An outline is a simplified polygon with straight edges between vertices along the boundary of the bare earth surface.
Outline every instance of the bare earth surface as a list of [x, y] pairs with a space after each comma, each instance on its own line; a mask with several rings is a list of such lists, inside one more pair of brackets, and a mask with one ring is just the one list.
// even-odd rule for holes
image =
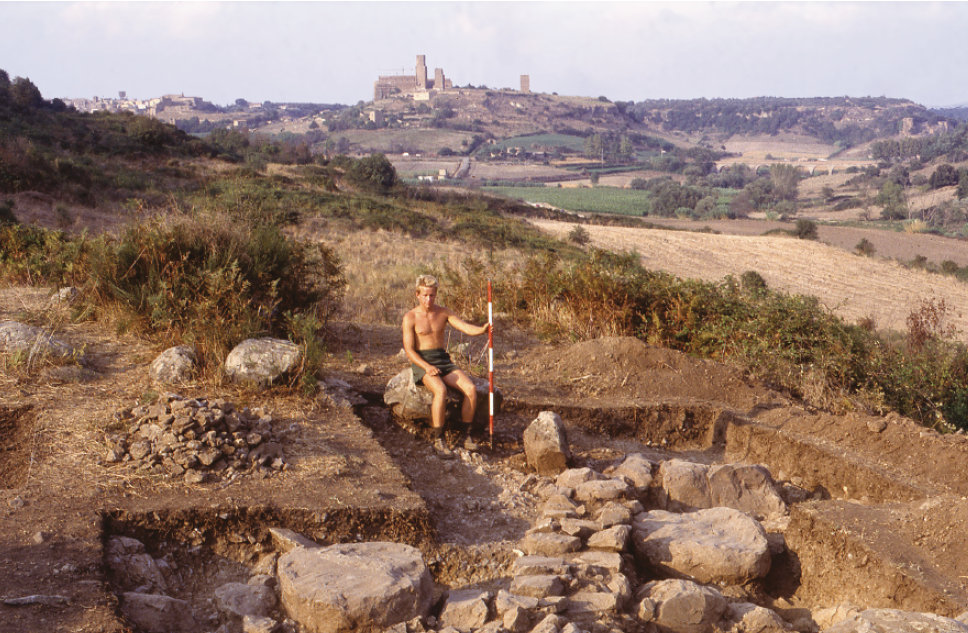
[[[845, 603], [956, 615], [968, 607], [963, 579], [968, 575], [968, 442], [963, 435], [940, 436], [899, 417], [835, 416], [807, 408], [747, 378], [740, 370], [618, 337], [551, 347], [522, 332], [500, 327], [495, 337], [498, 384], [506, 399], [493, 436], [480, 435], [481, 451], [458, 450], [460, 459], [444, 463], [430, 453], [425, 431], [394, 423], [381, 399], [386, 382], [403, 368], [398, 326], [338, 323], [330, 331], [331, 374], [350, 383], [368, 402], [351, 409], [275, 391], [254, 395], [225, 386], [197, 385], [178, 392], [188, 397], [221, 398], [271, 413], [290, 466], [267, 479], [254, 476], [194, 485], [160, 476], [141, 475], [105, 461], [104, 435], [115, 411], [157, 395], [147, 380], [147, 365], [160, 350], [94, 322], [73, 323], [46, 310], [48, 290], [8, 288], [0, 290], [0, 319], [62, 323], [54, 335], [86, 350], [87, 362], [72, 373], [37, 367], [30, 371], [4, 360], [0, 377], [0, 631], [100, 632], [129, 630], [118, 611], [114, 582], [102, 559], [105, 536], [121, 534], [143, 539], [154, 557], [166, 556], [191, 579], [178, 597], [192, 601], [203, 618], [200, 630], [216, 630], [221, 623], [209, 599], [219, 584], [244, 578], [260, 555], [271, 550], [270, 526], [288, 527], [323, 543], [381, 540], [403, 541], [421, 549], [440, 588], [471, 586], [507, 587], [507, 569], [517, 542], [536, 515], [535, 479], [522, 456], [522, 432], [540, 410], [554, 410], [565, 420], [577, 466], [604, 467], [629, 452], [642, 452], [656, 460], [675, 457], [708, 463], [739, 461], [767, 464], [792, 504], [785, 535], [792, 553], [776, 559], [765, 582], [742, 590], [783, 613]], [[912, 302], [933, 292], [963, 306], [964, 292], [939, 277], [906, 271], [888, 262], [858, 257], [832, 247], [790, 239], [622, 230], [587, 227], [596, 245], [640, 251], [647, 265], [710, 280], [756, 268], [772, 286], [820, 295], [828, 305], [854, 318], [873, 315], [881, 326], [903, 320]], [[19, 607], [2, 601], [32, 596], [45, 599]], [[541, 225], [555, 232], [568, 232], [570, 225]], [[481, 342], [474, 341], [469, 356], [478, 357]]]
[[[872, 317], [879, 329], [905, 330], [907, 316], [925, 299], [943, 299], [955, 312], [951, 322], [968, 342], [968, 315], [962, 310], [968, 303], [968, 285], [944, 276], [906, 268], [894, 261], [877, 257], [863, 257], [826, 243], [829, 234], [821, 227], [821, 242], [784, 237], [742, 234], [715, 234], [588, 225], [584, 227], [590, 236], [592, 245], [612, 250], [638, 252], [647, 268], [664, 271], [680, 277], [717, 282], [729, 275], [739, 278], [746, 270], [760, 273], [771, 289], [817, 297], [833, 312], [850, 322]], [[968, 256], [965, 242], [937, 238], [922, 245], [935, 255], [942, 247], [951, 250], [938, 260], [951, 259], [959, 262]], [[869, 239], [880, 241], [879, 253], [892, 251], [886, 246], [891, 237], [905, 242], [907, 251], [921, 249], [921, 244], [911, 246], [909, 237], [929, 238], [871, 230]], [[533, 223], [557, 236], [564, 237], [574, 228], [574, 224], [541, 220]], [[850, 242], [857, 234], [841, 239]]]

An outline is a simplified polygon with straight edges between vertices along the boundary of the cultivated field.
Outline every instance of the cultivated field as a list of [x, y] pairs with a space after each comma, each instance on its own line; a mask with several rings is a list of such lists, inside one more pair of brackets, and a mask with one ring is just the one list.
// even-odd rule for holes
[[[968, 319], [962, 308], [968, 304], [968, 285], [949, 277], [906, 268], [893, 261], [859, 256], [830, 245], [793, 238], [715, 234], [585, 225], [592, 245], [616, 251], [633, 251], [639, 253], [646, 267], [671, 273], [679, 277], [718, 282], [728, 275], [738, 277], [750, 270], [760, 273], [771, 289], [818, 297], [831, 311], [850, 322], [872, 318], [879, 329], [906, 330], [906, 318], [926, 299], [944, 300], [951, 312], [951, 324], [957, 328], [959, 338], [968, 342]], [[537, 226], [563, 238], [574, 228], [574, 224], [549, 221], [534, 221]], [[964, 243], [948, 241], [953, 245], [965, 252]], [[905, 234], [893, 234], [903, 240], [913, 237]]]

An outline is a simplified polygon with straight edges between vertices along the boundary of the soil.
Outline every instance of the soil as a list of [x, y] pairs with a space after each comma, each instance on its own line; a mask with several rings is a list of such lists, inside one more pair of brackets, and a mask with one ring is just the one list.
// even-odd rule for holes
[[[73, 322], [48, 306], [48, 290], [13, 287], [0, 290], [0, 318], [59, 324], [54, 335], [86, 350], [86, 362], [74, 370], [24, 366], [4, 357], [0, 390], [0, 631], [129, 632], [119, 612], [114, 581], [102, 560], [105, 538], [117, 533], [141, 539], [155, 557], [166, 554], [194, 578], [175, 596], [193, 601], [211, 631], [220, 623], [207, 599], [219, 584], [242, 578], [272, 547], [268, 529], [286, 526], [323, 544], [388, 539], [420, 547], [440, 589], [470, 585], [505, 586], [514, 547], [536, 516], [538, 488], [545, 480], [530, 472], [523, 456], [522, 433], [538, 411], [554, 410], [565, 420], [575, 465], [602, 469], [631, 451], [659, 460], [675, 457], [708, 463], [743, 461], [767, 464], [792, 506], [785, 535], [791, 552], [775, 558], [772, 575], [758, 586], [741, 588], [745, 595], [790, 614], [851, 601], [861, 606], [891, 607], [953, 615], [967, 609], [968, 544], [960, 537], [968, 527], [968, 442], [963, 435], [940, 436], [898, 416], [835, 415], [809, 409], [746, 376], [740, 369], [649, 346], [634, 338], [611, 338], [554, 346], [500, 323], [495, 336], [497, 383], [505, 398], [493, 432], [478, 431], [479, 451], [456, 450], [460, 459], [443, 462], [430, 452], [426, 430], [395, 422], [381, 401], [385, 384], [405, 366], [397, 326], [336, 322], [328, 334], [331, 375], [350, 383], [367, 402], [351, 409], [277, 390], [251, 394], [226, 385], [196, 384], [177, 391], [187, 397], [221, 398], [271, 413], [289, 466], [268, 479], [250, 475], [191, 486], [163, 476], [142, 474], [105, 462], [104, 432], [115, 428], [114, 411], [159, 396], [147, 378], [147, 364], [162, 350], [100, 322]], [[475, 341], [463, 361], [479, 373], [480, 343]], [[39, 595], [34, 604], [11, 606], [2, 601]]]

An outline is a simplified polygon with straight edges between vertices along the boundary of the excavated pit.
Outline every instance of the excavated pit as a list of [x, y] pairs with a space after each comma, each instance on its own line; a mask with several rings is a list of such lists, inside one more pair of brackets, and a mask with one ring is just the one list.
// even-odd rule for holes
[[[440, 462], [430, 454], [425, 430], [392, 420], [389, 411], [370, 398], [356, 413], [422, 500], [422, 506], [405, 514], [358, 508], [296, 509], [269, 505], [186, 508], [175, 511], [113, 512], [104, 515], [105, 532], [142, 539], [153, 556], [171, 561], [183, 571], [184, 587], [179, 595], [207, 613], [212, 625], [224, 620], [211, 605], [211, 592], [225, 582], [243, 582], [274, 553], [269, 527], [285, 527], [324, 544], [388, 540], [413, 545], [422, 551], [440, 592], [470, 586], [507, 589], [513, 549], [536, 514], [536, 500], [522, 491], [516, 499], [508, 490], [530, 480], [520, 441], [524, 429], [539, 411], [553, 409], [566, 421], [575, 465], [601, 469], [627, 453], [641, 452], [658, 461], [675, 457], [708, 464], [737, 461], [766, 464], [784, 489], [800, 490], [801, 495], [785, 495], [791, 506], [785, 552], [774, 555], [770, 575], [741, 589], [747, 598], [765, 604], [830, 606], [849, 601], [867, 607], [895, 608], [953, 616], [968, 607], [968, 595], [950, 571], [936, 568], [900, 535], [890, 536], [891, 503], [907, 503], [915, 508], [937, 488], [904, 479], [852, 451], [785, 428], [760, 423], [726, 407], [703, 402], [635, 402], [630, 406], [588, 407], [507, 401], [499, 420], [493, 451], [484, 444], [480, 454], [463, 452], [456, 462]], [[648, 578], [647, 569], [632, 572]]]

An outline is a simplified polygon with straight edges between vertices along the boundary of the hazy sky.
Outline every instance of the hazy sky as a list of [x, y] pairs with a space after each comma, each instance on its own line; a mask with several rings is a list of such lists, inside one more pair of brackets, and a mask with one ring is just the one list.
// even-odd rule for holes
[[431, 72], [439, 66], [457, 86], [518, 87], [520, 75], [529, 74], [532, 91], [639, 101], [646, 98], [868, 96], [907, 98], [929, 107], [968, 103], [968, 2], [200, 2], [0, 2], [0, 70], [32, 80], [46, 97], [115, 97], [121, 89], [134, 99], [180, 92], [226, 106], [241, 97], [250, 101], [297, 101], [353, 104], [372, 99], [374, 81], [379, 74], [413, 74], [416, 55], [425, 54]]

